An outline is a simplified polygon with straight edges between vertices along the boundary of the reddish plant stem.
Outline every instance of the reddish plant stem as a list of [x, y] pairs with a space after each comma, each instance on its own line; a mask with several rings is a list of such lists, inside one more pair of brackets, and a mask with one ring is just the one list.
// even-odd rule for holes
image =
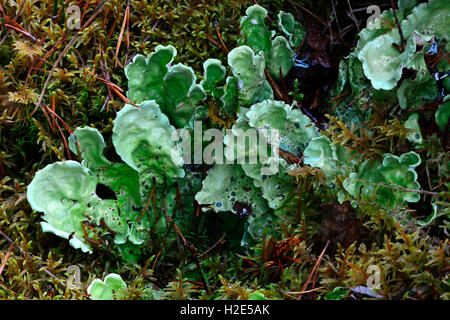
[[[304, 293], [312, 278], [320, 264], [323, 257], [330, 243], [330, 240], [328, 240], [324, 248], [310, 274], [301, 291]], [[297, 300], [301, 300], [303, 293], [297, 297]]]
[[399, 22], [398, 18], [396, 14], [396, 10], [394, 5], [394, 1], [392, 0], [391, 0], [391, 4], [395, 21], [397, 25], [398, 30], [400, 35], [401, 41], [401, 46], [402, 52], [406, 46], [406, 41], [403, 35], [403, 34], [400, 23]]

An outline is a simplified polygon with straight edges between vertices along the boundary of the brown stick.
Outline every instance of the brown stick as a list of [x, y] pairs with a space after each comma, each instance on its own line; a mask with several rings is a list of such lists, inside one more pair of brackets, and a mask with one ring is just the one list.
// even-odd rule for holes
[[4, 259], [1, 266], [0, 267], [0, 275], [1, 275], [3, 271], [7, 261], [9, 257], [12, 253], [13, 243], [12, 245], [11, 243], [8, 251], [4, 258]]
[[217, 25], [214, 25], [214, 27], [219, 38], [221, 44], [224, 50], [227, 55], [229, 54], [229, 51], [225, 44], [217, 27]]
[[203, 257], [201, 256], [205, 255], [213, 249], [218, 245], [222, 243], [223, 243], [224, 239], [226, 235], [226, 231], [222, 236], [214, 245], [198, 256], [198, 258]]
[[397, 16], [393, 0], [391, 0], [391, 4], [393, 12], [393, 13], [401, 39], [401, 45], [402, 51], [405, 49], [406, 45], [406, 41], [403, 35], [402, 29]]
[[424, 190], [420, 190], [405, 188], [400, 185], [394, 184], [397, 187], [393, 187], [382, 183], [376, 183], [360, 179], [355, 179], [355, 181], [361, 182], [376, 186], [384, 187], [394, 191], [401, 191], [415, 193], [424, 194], [434, 196], [439, 196], [441, 195], [446, 197], [449, 198], [449, 195], [444, 193], [435, 192]]
[[[177, 231], [181, 238], [185, 247], [190, 251], [193, 257], [199, 273], [201, 277], [203, 285], [205, 289], [208, 294], [210, 293], [209, 288], [207, 284], [206, 279], [203, 274], [199, 260], [197, 254], [195, 247], [190, 244], [189, 243], [184, 237], [183, 235], [177, 226], [175, 222], [174, 221], [173, 225], [176, 231]], [[170, 217], [168, 219], [172, 220]]]
[[268, 81], [271, 86], [274, 93], [278, 98], [289, 104], [289, 99], [286, 97], [285, 97], [283, 93], [279, 87], [275, 82], [271, 76], [270, 76], [269, 72], [266, 69], [264, 70]]
[[[311, 280], [311, 279], [316, 271], [316, 270], [320, 264], [323, 257], [330, 243], [330, 240], [328, 240], [325, 246], [316, 263], [307, 280], [301, 291], [304, 292], [305, 292], [308, 285]], [[303, 293], [301, 293], [297, 299], [297, 300], [301, 300]]]
[[[19, 18], [21, 14], [23, 9], [26, 2], [24, 1], [22, 1], [22, 2], [19, 9], [16, 14], [14, 21], [18, 19]], [[4, 36], [3, 37], [0, 41], [0, 46], [1, 46], [8, 36], [10, 31], [10, 29], [7, 29]], [[3, 9], [0, 4], [1, 11], [3, 12]]]
[[43, 100], [46, 89], [49, 83], [54, 71], [57, 66], [61, 61], [69, 49], [81, 33], [80, 31], [87, 27], [103, 10], [103, 4], [104, 0], [101, 0], [91, 17], [88, 20], [81, 28], [73, 37], [63, 50], [53, 65], [45, 82], [38, 101], [34, 109], [30, 114], [28, 118], [32, 117], [39, 107], [40, 107]]
[[359, 34], [360, 30], [360, 27], [358, 21], [355, 16], [353, 12], [352, 5], [351, 7], [350, 0], [347, 0], [347, 1], [350, 11], [352, 18], [354, 21], [358, 31]]
[[[15, 247], [28, 258], [28, 259], [33, 260], [34, 257], [29, 254], [12, 240], [6, 235], [1, 231], [0, 230], [0, 235], [4, 237], [11, 245]], [[58, 281], [59, 283], [64, 284], [58, 278], [36, 261], [34, 260], [38, 267], [48, 274], [51, 277]]]
[[118, 56], [119, 52], [123, 37], [124, 32], [128, 22], [129, 21], [128, 18], [130, 10], [130, 0], [128, 0], [127, 5], [122, 24], [121, 29], [119, 36], [118, 42], [116, 47], [115, 56], [116, 59], [115, 64], [115, 68], [117, 67], [118, 63]]

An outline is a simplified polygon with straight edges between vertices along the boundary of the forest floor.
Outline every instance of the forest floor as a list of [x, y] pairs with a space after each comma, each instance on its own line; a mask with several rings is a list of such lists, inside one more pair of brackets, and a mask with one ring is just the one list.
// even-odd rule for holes
[[[56, 161], [79, 160], [69, 149], [68, 138], [75, 128], [87, 125], [96, 128], [110, 141], [115, 114], [129, 101], [125, 95], [127, 84], [124, 68], [136, 54], [149, 55], [157, 45], [173, 45], [177, 51], [177, 61], [190, 66], [200, 79], [203, 72], [203, 62], [208, 58], [216, 58], [226, 64], [228, 48], [234, 48], [239, 37], [239, 23], [247, 8], [256, 2], [247, 0], [118, 1], [114, 0], [68, 1], [0, 0], [0, 299], [90, 299], [86, 289], [95, 278], [102, 279], [110, 273], [119, 273], [127, 285], [125, 299], [246, 299], [260, 297], [271, 299], [405, 299], [414, 300], [450, 298], [448, 170], [449, 127], [440, 131], [431, 115], [427, 115], [421, 125], [425, 143], [421, 152], [423, 164], [418, 168], [419, 180], [424, 189], [420, 201], [398, 210], [382, 210], [370, 204], [357, 210], [334, 203], [322, 204], [312, 189], [313, 180], [300, 180], [302, 195], [293, 199], [277, 232], [264, 237], [251, 248], [241, 247], [242, 230], [235, 218], [226, 221], [218, 215], [200, 211], [192, 223], [198, 230], [185, 235], [188, 246], [176, 235], [178, 242], [170, 248], [164, 247], [164, 239], [137, 261], [125, 263], [117, 252], [106, 246], [98, 247], [91, 255], [72, 248], [67, 240], [41, 230], [42, 213], [33, 211], [27, 200], [27, 188], [37, 171]], [[268, 15], [274, 22], [280, 9], [291, 14], [306, 27], [307, 35], [299, 56], [308, 60], [310, 68], [295, 68], [277, 85], [294, 96], [300, 91], [302, 110], [318, 123], [326, 123], [334, 101], [330, 94], [338, 78], [340, 61], [352, 51], [370, 15], [365, 8], [372, 4], [383, 10], [392, 8], [389, 0], [352, 1], [290, 0], [285, 1], [257, 1], [268, 10]], [[400, 127], [395, 127], [395, 105], [379, 110], [379, 130], [388, 137], [384, 152], [408, 151], [410, 147], [400, 137]], [[443, 194], [437, 201], [446, 212], [425, 227], [416, 222], [432, 213], [432, 198]], [[76, 5], [81, 15], [79, 28], [73, 28], [71, 17], [70, 5]], [[368, 284], [378, 282], [377, 290], [372, 290]], [[300, 79], [300, 87], [295, 88], [295, 79]], [[436, 104], [423, 111], [436, 110]]]

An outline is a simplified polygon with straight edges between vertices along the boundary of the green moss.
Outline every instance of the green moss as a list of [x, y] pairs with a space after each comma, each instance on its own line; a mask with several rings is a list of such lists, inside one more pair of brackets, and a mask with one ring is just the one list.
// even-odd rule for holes
[[[268, 10], [268, 19], [260, 8], [246, 14], [253, 1], [131, 1], [130, 23], [123, 34], [120, 50], [115, 55], [127, 2], [106, 2], [102, 11], [67, 52], [55, 70], [43, 95], [43, 104], [31, 115], [51, 68], [75, 32], [67, 30], [63, 15], [51, 22], [47, 12], [57, 12], [54, 1], [35, 2], [15, 20], [37, 39], [45, 33], [45, 47], [16, 32], [10, 32], [0, 49], [0, 96], [2, 107], [0, 118], [0, 159], [2, 174], [0, 189], [0, 261], [5, 264], [0, 277], [0, 298], [7, 299], [89, 299], [88, 288], [94, 278], [102, 279], [110, 272], [121, 275], [119, 299], [292, 299], [305, 284], [323, 248], [319, 241], [327, 224], [322, 222], [321, 203], [354, 198], [361, 224], [362, 243], [325, 254], [313, 282], [316, 290], [302, 296], [306, 299], [348, 299], [356, 286], [367, 286], [368, 267], [375, 264], [382, 269], [379, 293], [390, 299], [450, 299], [446, 276], [448, 244], [448, 160], [443, 137], [448, 115], [446, 104], [435, 105], [442, 94], [448, 96], [448, 77], [436, 82], [434, 74], [437, 70], [442, 77], [449, 67], [445, 58], [432, 66], [449, 48], [431, 35], [447, 38], [446, 20], [433, 19], [434, 28], [426, 24], [434, 14], [430, 7], [445, 11], [447, 3], [434, 0], [415, 9], [417, 1], [399, 1], [397, 14], [407, 37], [412, 27], [421, 33], [414, 40], [425, 41], [423, 48], [416, 43], [416, 51], [402, 71], [402, 78], [392, 90], [369, 89], [373, 82], [364, 75], [364, 66], [357, 56], [369, 43], [397, 30], [391, 9], [383, 12], [380, 30], [362, 29], [356, 49], [341, 64], [340, 73], [333, 96], [347, 94], [337, 101], [336, 113], [343, 122], [328, 121], [327, 129], [316, 136], [303, 134], [314, 127], [300, 119], [297, 105], [283, 113], [284, 103], [263, 101], [274, 96], [265, 78], [264, 68], [278, 81], [280, 65], [284, 75], [291, 66], [288, 58], [296, 49], [307, 24], [303, 11], [291, 2], [261, 0], [260, 5]], [[194, 119], [203, 121], [205, 127], [224, 126], [246, 127], [278, 126], [285, 138], [283, 148], [302, 161], [281, 173], [289, 197], [280, 202], [276, 199], [280, 178], [259, 181], [260, 165], [217, 167], [183, 165], [155, 148], [165, 143], [152, 129], [170, 130], [170, 125], [191, 126]], [[118, 133], [114, 127], [115, 113], [133, 115], [137, 107], [126, 104], [114, 89], [125, 96], [128, 80], [123, 68], [139, 54], [148, 57], [159, 45], [176, 48], [178, 66], [172, 80], [180, 90], [170, 92], [176, 99], [161, 98], [160, 114], [145, 103], [141, 138], [121, 139], [121, 155], [114, 151]], [[227, 65], [227, 57], [214, 26], [231, 52], [237, 45], [241, 17], [257, 15], [259, 31], [271, 38], [252, 38], [252, 19], [248, 19], [243, 31], [251, 37], [244, 63], [231, 70]], [[222, 176], [238, 179], [241, 175], [239, 201], [225, 198], [228, 211], [213, 212], [226, 195], [232, 197]], [[301, 4], [325, 19], [333, 14], [330, 2], [308, 0]], [[84, 193], [97, 189], [99, 182], [106, 187], [90, 209]], [[48, 215], [32, 210], [27, 201], [27, 187], [36, 208], [42, 209], [44, 199], [52, 199]], [[341, 30], [348, 19], [339, 10], [349, 11], [345, 2], [336, 2]], [[189, 92], [191, 81], [180, 82], [178, 75], [205, 87], [206, 101], [199, 90]], [[126, 221], [127, 231], [112, 219], [118, 216], [107, 214], [110, 208], [120, 209], [121, 222]], [[420, 166], [401, 157], [413, 150], [421, 156]], [[43, 189], [29, 183], [49, 170]], [[143, 238], [135, 222], [149, 204], [140, 221], [145, 222]], [[17, 7], [3, 6], [6, 15], [15, 18]], [[169, 65], [156, 90], [160, 96], [168, 70], [175, 67]], [[102, 217], [108, 229], [82, 214]], [[157, 114], [168, 121], [164, 125], [145, 116]], [[182, 236], [196, 251], [199, 265], [184, 243]], [[68, 245], [81, 242], [90, 255]], [[209, 73], [203, 66], [209, 58], [216, 59]], [[321, 112], [334, 112], [333, 105], [321, 105]], [[92, 3], [86, 7], [85, 19], [93, 13]], [[202, 206], [195, 199], [196, 194], [205, 195]], [[310, 51], [306, 40], [299, 54]], [[340, 52], [341, 43], [336, 42], [332, 52]], [[245, 217], [246, 203], [254, 213]], [[338, 31], [337, 21], [332, 19], [330, 27]], [[263, 39], [261, 50], [251, 47]], [[21, 249], [11, 248], [7, 236]], [[427, 52], [436, 43], [438, 53]], [[9, 94], [15, 94], [15, 102], [7, 101]], [[421, 133], [421, 144], [412, 133]], [[346, 32], [345, 42], [351, 42], [351, 35]], [[421, 189], [414, 193], [399, 188]], [[355, 181], [362, 177], [375, 183]], [[45, 230], [65, 236], [66, 241]], [[208, 291], [198, 283], [206, 280]], [[262, 90], [253, 96], [255, 89], [262, 84]], [[165, 164], [172, 169], [155, 170]], [[72, 225], [78, 232], [72, 233], [67, 227]], [[368, 158], [375, 164], [365, 167]], [[154, 97], [144, 92], [142, 99]]]

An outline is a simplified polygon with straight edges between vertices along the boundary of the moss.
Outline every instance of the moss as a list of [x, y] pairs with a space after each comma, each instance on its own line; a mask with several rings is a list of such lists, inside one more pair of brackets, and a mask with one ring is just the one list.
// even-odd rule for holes
[[[87, 288], [95, 278], [105, 279], [105, 271], [120, 274], [128, 287], [123, 293], [125, 299], [256, 299], [296, 299], [299, 289], [314, 290], [302, 296], [306, 299], [370, 299], [351, 290], [358, 286], [367, 286], [370, 265], [381, 269], [379, 295], [391, 299], [449, 299], [448, 268], [449, 246], [448, 183], [445, 179], [450, 171], [444, 105], [437, 105], [434, 98], [416, 96], [416, 92], [407, 90], [407, 85], [421, 78], [404, 70], [402, 104], [412, 102], [416, 108], [397, 110], [397, 91], [374, 91], [363, 74], [360, 60], [348, 60], [332, 97], [343, 96], [324, 106], [327, 113], [334, 113], [334, 102], [338, 107], [323, 133], [337, 150], [340, 144], [351, 150], [357, 163], [361, 160], [381, 161], [384, 153], [398, 156], [413, 150], [421, 156], [422, 164], [415, 168], [422, 193], [419, 202], [389, 209], [367, 198], [358, 198], [355, 216], [361, 223], [360, 242], [344, 247], [337, 246], [336, 254], [326, 250], [318, 269], [313, 269], [326, 245], [318, 241], [330, 226], [322, 223], [321, 203], [335, 203], [342, 194], [345, 175], [338, 173], [329, 182], [326, 170], [305, 165], [288, 172], [293, 181], [293, 192], [282, 208], [271, 214], [270, 231], [260, 232], [268, 221], [255, 221], [253, 230], [248, 228], [248, 221], [236, 215], [205, 213], [193, 197], [209, 167], [200, 165], [185, 168], [188, 179], [169, 190], [175, 201], [167, 201], [163, 189], [155, 191], [159, 211], [165, 205], [177, 208], [180, 214], [161, 235], [150, 230], [151, 243], [140, 251], [129, 242], [113, 248], [113, 235], [90, 233], [93, 240], [101, 235], [105, 241], [89, 255], [73, 248], [53, 234], [44, 233], [40, 227], [41, 215], [32, 211], [26, 200], [27, 187], [38, 170], [55, 161], [80, 160], [69, 149], [71, 129], [88, 125], [99, 130], [105, 138], [105, 158], [117, 163], [120, 158], [112, 147], [112, 120], [125, 103], [121, 97], [128, 88], [123, 66], [138, 53], [148, 55], [159, 45], [174, 45], [179, 62], [190, 66], [197, 77], [202, 78], [203, 64], [211, 56], [225, 64], [227, 56], [215, 28], [228, 48], [234, 48], [239, 38], [240, 19], [254, 2], [245, 0], [211, 1], [131, 1], [129, 26], [125, 29], [117, 56], [116, 51], [126, 10], [126, 1], [110, 1], [67, 51], [49, 79], [40, 107], [34, 110], [50, 71], [75, 33], [67, 28], [62, 14], [52, 21], [47, 15], [59, 12], [59, 1], [47, 0], [34, 2], [17, 16], [17, 6], [3, 6], [6, 16], [13, 18], [41, 43], [19, 32], [9, 32], [0, 49], [0, 219], [0, 262], [5, 265], [0, 274], [0, 299], [89, 299]], [[205, 101], [211, 112], [198, 115], [208, 125], [233, 126], [239, 92], [237, 78], [227, 78], [230, 87], [223, 99], [225, 114], [213, 112], [220, 102], [213, 99]], [[276, 21], [279, 10], [292, 13], [297, 22], [305, 23], [304, 11], [290, 1], [264, 1], [258, 3], [268, 10], [267, 26], [279, 31]], [[424, 62], [429, 72], [445, 72], [445, 47], [439, 44], [435, 54], [425, 45]], [[347, 16], [347, 2], [336, 2], [338, 20], [333, 18], [331, 25], [334, 30], [356, 30]], [[325, 20], [334, 13], [329, 1], [307, 1], [302, 4]], [[403, 124], [414, 111], [419, 115], [417, 123], [422, 137], [421, 146], [409, 140], [410, 132]], [[339, 59], [349, 53], [339, 40], [328, 48]], [[380, 34], [395, 29], [393, 14], [386, 14]], [[181, 230], [184, 237], [196, 250], [200, 269], [191, 251], [183, 246], [175, 226]], [[260, 239], [241, 246], [241, 239], [250, 239], [249, 232], [259, 233]], [[96, 1], [88, 3], [83, 22], [94, 13]], [[448, 77], [435, 83], [448, 95]], [[305, 56], [314, 52], [306, 40], [300, 54]], [[356, 43], [355, 33], [344, 34], [344, 42]], [[398, 12], [400, 19], [412, 11], [412, 7], [402, 7]], [[191, 188], [191, 193], [179, 201], [178, 191]], [[242, 213], [246, 205], [238, 202], [234, 210]], [[315, 111], [307, 105], [299, 105], [304, 111]], [[151, 192], [152, 183], [141, 186]], [[202, 287], [203, 276], [210, 290]], [[70, 0], [67, 5], [78, 3]]]

